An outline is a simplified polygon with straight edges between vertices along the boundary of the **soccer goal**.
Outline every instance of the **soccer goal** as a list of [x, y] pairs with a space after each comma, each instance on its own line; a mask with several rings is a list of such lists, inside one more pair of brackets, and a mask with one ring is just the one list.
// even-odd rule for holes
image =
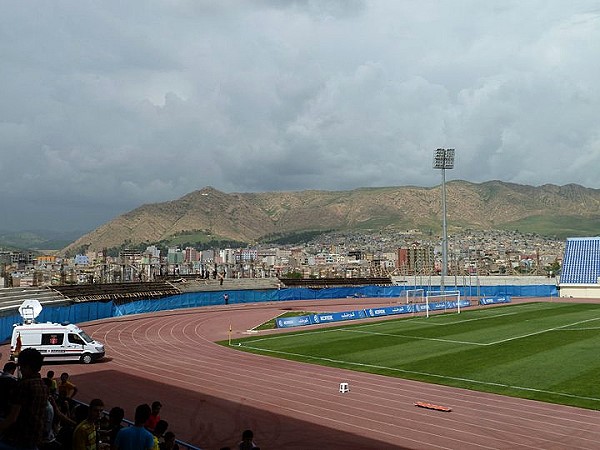
[[425, 303], [425, 290], [423, 289], [410, 289], [405, 291], [405, 296], [406, 304], [408, 304], [421, 303], [419, 304]]
[[448, 312], [448, 310], [456, 310], [460, 315], [460, 304], [461, 296], [460, 291], [428, 291], [425, 296], [426, 310], [426, 316], [429, 317], [429, 311], [441, 311]]

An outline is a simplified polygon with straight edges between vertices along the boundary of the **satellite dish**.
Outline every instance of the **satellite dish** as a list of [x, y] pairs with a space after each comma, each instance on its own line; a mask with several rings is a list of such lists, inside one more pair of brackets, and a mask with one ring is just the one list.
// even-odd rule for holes
[[30, 323], [34, 321], [34, 319], [38, 317], [41, 312], [43, 308], [38, 300], [32, 299], [34, 300], [25, 300], [21, 305], [18, 310], [25, 323]]

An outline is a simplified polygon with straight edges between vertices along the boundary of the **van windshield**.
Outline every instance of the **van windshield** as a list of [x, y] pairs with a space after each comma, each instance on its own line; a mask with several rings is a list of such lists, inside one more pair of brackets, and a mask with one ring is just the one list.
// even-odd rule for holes
[[81, 331], [79, 334], [79, 335], [86, 343], [90, 343], [94, 341], [93, 340], [90, 336], [85, 333], [85, 331]]

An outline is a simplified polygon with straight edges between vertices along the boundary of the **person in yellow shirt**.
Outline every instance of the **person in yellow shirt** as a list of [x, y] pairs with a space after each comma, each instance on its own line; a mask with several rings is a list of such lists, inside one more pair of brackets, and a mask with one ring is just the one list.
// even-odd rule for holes
[[97, 443], [96, 427], [104, 408], [104, 402], [100, 399], [93, 399], [90, 403], [87, 418], [77, 425], [73, 433], [72, 450], [98, 450]]
[[55, 398], [58, 394], [57, 390], [58, 386], [56, 379], [54, 377], [54, 371], [50, 369], [47, 373], [46, 377], [49, 381], [49, 394]]
[[159, 420], [156, 425], [153, 431], [152, 431], [154, 442], [154, 449], [152, 450], [160, 450], [159, 445], [164, 434], [167, 430], [168, 428], [168, 424], [169, 423], [164, 420]]
[[78, 390], [75, 384], [69, 381], [69, 374], [65, 372], [61, 374], [60, 379], [57, 386], [58, 396], [62, 401], [67, 400], [71, 400], [77, 394]]

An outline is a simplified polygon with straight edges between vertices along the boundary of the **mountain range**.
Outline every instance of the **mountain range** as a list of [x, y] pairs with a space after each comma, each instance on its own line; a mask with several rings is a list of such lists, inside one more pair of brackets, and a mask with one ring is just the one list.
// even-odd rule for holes
[[[292, 192], [224, 193], [209, 186], [172, 201], [143, 205], [116, 218], [79, 238], [63, 250], [68, 253], [92, 250], [138, 247], [161, 242], [199, 243], [213, 241], [247, 243], [268, 242], [303, 233], [313, 235], [330, 231], [362, 231], [366, 232], [416, 229], [440, 232], [442, 219], [441, 186], [431, 187], [400, 186], [396, 187], [361, 188], [348, 191], [331, 191], [311, 190]], [[486, 230], [497, 229], [530, 232], [553, 237], [597, 235], [600, 231], [600, 190], [573, 184], [561, 186], [550, 184], [537, 187], [497, 181], [474, 183], [459, 180], [446, 183], [448, 233], [467, 229]]]
[[10, 231], [5, 230], [0, 232], [0, 248], [4, 250], [21, 250], [25, 249], [29, 250], [40, 251], [62, 249], [84, 234], [84, 231], [70, 231], [38, 230]]

